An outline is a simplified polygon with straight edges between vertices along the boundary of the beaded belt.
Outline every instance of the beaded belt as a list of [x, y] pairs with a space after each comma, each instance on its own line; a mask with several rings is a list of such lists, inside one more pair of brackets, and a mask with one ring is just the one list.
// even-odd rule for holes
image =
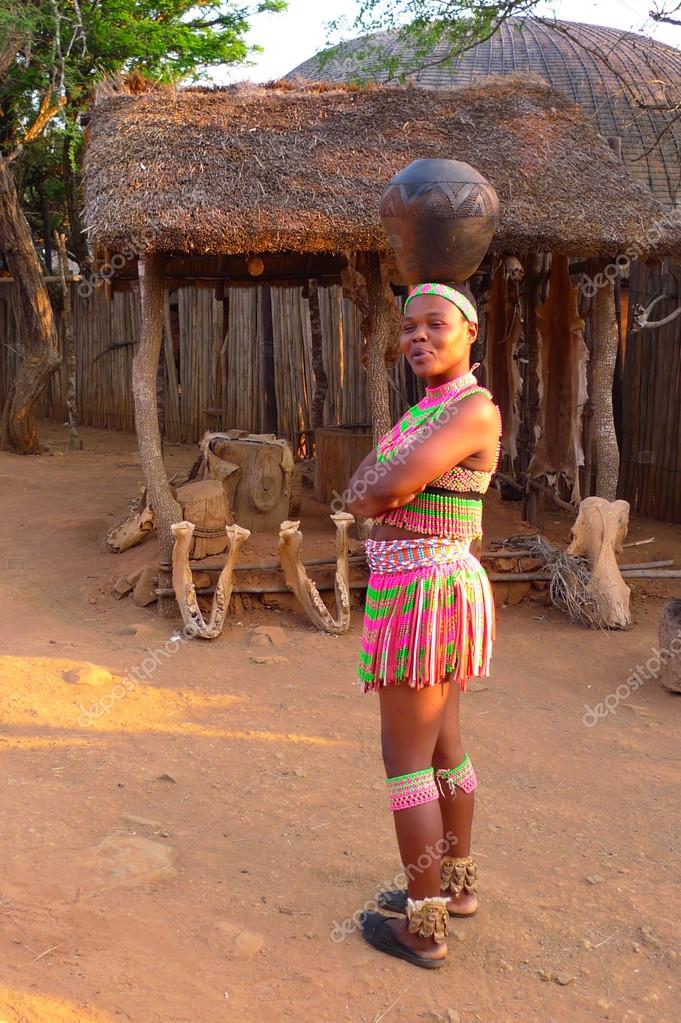
[[372, 572], [387, 574], [440, 565], [444, 565], [458, 561], [470, 555], [470, 541], [434, 537], [430, 538], [400, 539], [383, 541], [368, 539], [365, 543], [365, 549], [368, 566]]

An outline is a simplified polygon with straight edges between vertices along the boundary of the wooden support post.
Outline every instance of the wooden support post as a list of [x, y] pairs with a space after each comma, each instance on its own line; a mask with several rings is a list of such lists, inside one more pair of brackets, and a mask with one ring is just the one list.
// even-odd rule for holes
[[323, 413], [325, 400], [328, 389], [328, 380], [323, 361], [323, 338], [317, 280], [309, 279], [307, 287], [311, 330], [312, 362], [314, 377], [314, 392], [311, 411], [312, 429], [318, 429], [324, 425]]
[[[163, 331], [164, 291], [163, 258], [154, 254], [139, 257], [138, 265], [141, 315], [140, 338], [133, 361], [133, 391], [135, 406], [135, 423], [141, 463], [149, 499], [153, 510], [158, 537], [160, 566], [171, 566], [174, 541], [170, 525], [182, 521], [182, 513], [179, 505], [173, 497], [163, 462], [156, 395], [156, 383]], [[170, 618], [175, 612], [175, 600], [162, 596], [158, 601], [159, 615]], [[169, 567], [159, 567], [159, 589], [167, 589], [173, 584]]]
[[274, 353], [274, 339], [271, 288], [266, 284], [260, 288], [260, 304], [262, 351], [262, 382], [264, 398], [264, 432], [278, 434], [278, 415], [275, 382]]
[[597, 472], [595, 496], [611, 501], [616, 500], [619, 471], [619, 452], [613, 416], [613, 382], [618, 349], [618, 333], [613, 284], [603, 273], [604, 283], [595, 293], [591, 310], [592, 337], [593, 423], [597, 465]]

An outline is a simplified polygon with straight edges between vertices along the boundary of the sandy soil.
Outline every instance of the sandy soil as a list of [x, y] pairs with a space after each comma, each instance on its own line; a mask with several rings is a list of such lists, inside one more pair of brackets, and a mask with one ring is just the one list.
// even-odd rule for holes
[[[0, 455], [0, 700], [3, 791], [0, 834], [0, 1019], [5, 1023], [215, 1023], [233, 1020], [488, 1023], [676, 1023], [679, 1019], [681, 832], [679, 821], [679, 730], [681, 703], [651, 679], [591, 728], [582, 723], [586, 707], [604, 699], [653, 653], [661, 605], [681, 587], [650, 581], [632, 586], [633, 628], [625, 633], [603, 634], [568, 624], [557, 611], [529, 602], [500, 611], [492, 676], [463, 699], [467, 744], [480, 779], [474, 847], [481, 867], [482, 906], [476, 918], [454, 924], [448, 968], [431, 974], [372, 952], [350, 920], [400, 868], [384, 791], [375, 696], [362, 697], [353, 685], [361, 616], [355, 610], [350, 633], [338, 639], [317, 633], [296, 613], [259, 608], [231, 618], [220, 640], [165, 646], [176, 626], [111, 595], [111, 582], [150, 550], [112, 557], [103, 544], [107, 529], [122, 517], [141, 480], [133, 437], [84, 429], [85, 451], [68, 453], [61, 428], [43, 423], [42, 436], [53, 441], [53, 455], [29, 459]], [[627, 551], [628, 560], [681, 559], [681, 529], [634, 519], [629, 539], [655, 536], [655, 543]], [[486, 540], [521, 531], [518, 505], [491, 502]], [[309, 532], [306, 557], [332, 550], [330, 531]], [[565, 540], [571, 521], [561, 513], [548, 515], [547, 535]], [[190, 464], [193, 449], [170, 448], [170, 471]], [[127, 686], [120, 681], [145, 664], [149, 676]], [[243, 558], [263, 553], [252, 539]]]

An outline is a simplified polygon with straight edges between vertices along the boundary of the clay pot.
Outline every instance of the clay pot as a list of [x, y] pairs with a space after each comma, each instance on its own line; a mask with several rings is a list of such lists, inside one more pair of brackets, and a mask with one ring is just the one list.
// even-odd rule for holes
[[392, 275], [394, 283], [410, 285], [425, 282], [463, 282], [475, 272], [484, 258], [498, 222], [499, 202], [495, 190], [478, 171], [465, 162], [445, 159], [420, 159], [411, 163], [391, 180], [382, 197], [380, 208], [380, 216], [395, 258], [397, 274]]

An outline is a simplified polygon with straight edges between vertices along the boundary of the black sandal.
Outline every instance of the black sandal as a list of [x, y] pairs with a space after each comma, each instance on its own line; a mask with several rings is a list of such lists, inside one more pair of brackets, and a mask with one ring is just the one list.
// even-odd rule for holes
[[398, 940], [389, 924], [389, 918], [377, 912], [369, 912], [365, 914], [361, 926], [362, 932], [366, 940], [376, 949], [398, 958], [403, 959], [415, 965], [429, 969], [439, 968], [445, 965], [447, 958], [434, 959], [423, 956], [411, 948], [403, 944]]

